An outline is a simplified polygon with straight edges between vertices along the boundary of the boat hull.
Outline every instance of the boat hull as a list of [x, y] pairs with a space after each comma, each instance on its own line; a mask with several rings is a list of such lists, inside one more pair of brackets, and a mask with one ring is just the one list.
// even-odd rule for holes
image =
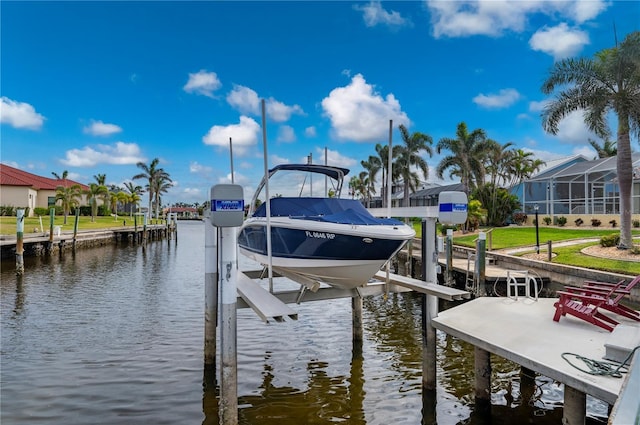
[[[288, 276], [298, 276], [342, 288], [354, 288], [364, 284], [416, 233], [407, 225], [371, 225], [329, 224], [315, 221], [276, 217], [271, 220], [272, 265], [274, 270]], [[238, 239], [240, 253], [262, 264], [268, 264], [266, 233], [266, 218], [254, 218], [246, 221], [242, 227]]]

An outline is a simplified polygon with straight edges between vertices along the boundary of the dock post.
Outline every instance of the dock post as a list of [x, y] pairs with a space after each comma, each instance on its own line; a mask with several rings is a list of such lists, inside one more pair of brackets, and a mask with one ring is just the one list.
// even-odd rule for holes
[[217, 238], [217, 228], [210, 223], [210, 217], [208, 213], [205, 220], [205, 330], [204, 353], [204, 359], [205, 369], [209, 368], [215, 370], [216, 362], [216, 336], [217, 318], [218, 312], [217, 308], [218, 302], [218, 261]]
[[564, 387], [564, 403], [562, 425], [581, 425], [585, 423], [586, 417], [586, 394], [566, 385]]
[[76, 248], [76, 243], [78, 227], [79, 219], [79, 214], [80, 210], [77, 206], [75, 212], [75, 217], [73, 235], [73, 239], [72, 252], [74, 252], [75, 254]]
[[453, 286], [453, 279], [452, 275], [453, 271], [453, 229], [446, 229], [446, 265], [445, 286]]
[[50, 215], [49, 236], [49, 240], [47, 250], [48, 255], [52, 252], [53, 248], [53, 242], [54, 236], [53, 238], [54, 226], [55, 212], [55, 208], [50, 208]]
[[363, 339], [363, 322], [362, 318], [363, 308], [363, 299], [360, 295], [356, 293], [356, 295], [352, 297], [352, 339], [354, 347], [358, 344], [362, 345]]
[[477, 296], [486, 296], [486, 289], [485, 285], [486, 275], [485, 268], [486, 270], [486, 233], [482, 232], [479, 232], [478, 239], [476, 245], [476, 267], [477, 279], [476, 279], [478, 291]]
[[237, 297], [237, 274], [236, 249], [236, 227], [221, 227], [221, 259], [220, 263], [221, 291], [221, 362], [222, 366], [221, 381], [221, 394], [219, 412], [221, 425], [237, 425], [238, 421], [237, 384], [237, 315], [236, 311]]
[[16, 212], [16, 234], [17, 238], [16, 245], [16, 275], [22, 276], [24, 272], [24, 264], [23, 255], [24, 249], [23, 245], [24, 223], [24, 217], [25, 209], [18, 209]]
[[552, 249], [552, 240], [548, 240], [547, 243], [547, 261], [550, 262], [552, 261], [553, 254]]
[[[438, 300], [437, 296], [424, 294], [423, 299], [423, 372], [422, 383], [423, 391], [435, 391], [437, 386], [436, 377], [436, 330], [432, 324], [432, 319], [438, 316]], [[436, 231], [436, 217], [430, 217], [422, 220], [422, 260], [424, 281], [428, 282], [437, 283], [437, 274], [436, 270], [437, 262], [437, 253], [435, 249]]]
[[491, 370], [490, 353], [487, 351], [475, 346], [474, 351], [475, 377], [475, 392], [476, 404], [483, 410], [490, 406], [491, 402]]

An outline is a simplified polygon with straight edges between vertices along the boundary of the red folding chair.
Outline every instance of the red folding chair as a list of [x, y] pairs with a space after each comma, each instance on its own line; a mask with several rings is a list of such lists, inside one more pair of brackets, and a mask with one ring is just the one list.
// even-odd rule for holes
[[619, 283], [607, 291], [599, 291], [593, 292], [579, 288], [573, 288], [567, 291], [558, 291], [556, 292], [559, 297], [558, 301], [553, 305], [556, 308], [553, 320], [559, 323], [560, 317], [568, 314], [584, 320], [601, 328], [611, 332], [619, 322], [599, 311], [600, 308], [606, 309], [607, 300], [614, 294], [614, 291], [623, 283]]

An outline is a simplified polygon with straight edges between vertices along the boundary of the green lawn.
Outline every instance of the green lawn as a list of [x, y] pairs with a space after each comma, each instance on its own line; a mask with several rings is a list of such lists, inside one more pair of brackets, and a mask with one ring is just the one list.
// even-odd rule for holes
[[[125, 216], [111, 217], [99, 216], [95, 218], [95, 222], [91, 222], [91, 217], [87, 216], [79, 216], [78, 231], [99, 229], [120, 228], [125, 226], [134, 226], [134, 217]], [[0, 217], [0, 235], [16, 235], [16, 217]], [[65, 225], [63, 216], [54, 216], [54, 226], [61, 226], [61, 231], [73, 231], [74, 228], [75, 216], [68, 216]], [[40, 233], [40, 219], [37, 217], [28, 217], [24, 219], [24, 234], [34, 233], [35, 228]], [[49, 231], [50, 223], [50, 216], [42, 216], [42, 227], [45, 232]], [[143, 225], [142, 217], [138, 217], [138, 226]], [[154, 222], [149, 224], [155, 224], [155, 219]]]
[[[536, 244], [536, 234], [535, 227], [523, 226], [511, 226], [507, 227], [494, 228], [491, 231], [492, 249], [500, 249], [517, 247], [522, 246], [531, 246]], [[554, 242], [564, 241], [573, 239], [594, 238], [599, 238], [605, 235], [612, 234], [619, 234], [619, 228], [587, 228], [583, 229], [554, 227], [550, 226], [541, 226], [538, 231], [540, 245], [544, 245], [550, 240]], [[454, 244], [471, 247], [475, 247], [475, 241], [478, 237], [478, 232], [471, 234], [454, 236]], [[640, 230], [634, 230], [633, 234], [640, 234]]]

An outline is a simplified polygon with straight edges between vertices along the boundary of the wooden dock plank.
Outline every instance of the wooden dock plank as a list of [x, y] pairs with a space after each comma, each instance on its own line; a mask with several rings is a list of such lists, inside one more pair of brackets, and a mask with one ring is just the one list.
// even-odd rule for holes
[[252, 308], [261, 319], [267, 323], [272, 320], [282, 323], [287, 316], [294, 320], [297, 320], [297, 312], [292, 309], [250, 278], [243, 273], [238, 273], [237, 286], [238, 295]]
[[[434, 283], [426, 282], [417, 279], [390, 273], [389, 276], [390, 283], [410, 289], [418, 292], [436, 296], [440, 298], [452, 301], [471, 298], [469, 292], [446, 286]], [[374, 276], [375, 278], [384, 282], [386, 281], [386, 271], [379, 271]]]

